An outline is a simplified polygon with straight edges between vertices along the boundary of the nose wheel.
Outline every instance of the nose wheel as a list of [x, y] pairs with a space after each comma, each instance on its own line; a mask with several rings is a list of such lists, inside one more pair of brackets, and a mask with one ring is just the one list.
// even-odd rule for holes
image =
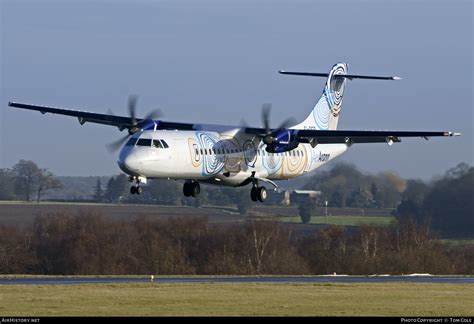
[[136, 186], [131, 186], [130, 188], [130, 192], [132, 195], [135, 194], [139, 195], [143, 192], [143, 188], [138, 185]]
[[139, 195], [142, 194], [143, 190], [144, 189], [140, 186], [140, 182], [141, 182], [139, 177], [130, 177], [129, 180], [131, 182], [135, 182], [137, 186], [133, 185], [130, 188], [130, 194], [134, 195], [135, 194]]

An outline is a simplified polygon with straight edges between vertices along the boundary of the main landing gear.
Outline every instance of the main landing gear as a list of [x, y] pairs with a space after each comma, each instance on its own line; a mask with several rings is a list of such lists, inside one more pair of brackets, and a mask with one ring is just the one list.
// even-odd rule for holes
[[196, 197], [200, 192], [200, 186], [198, 182], [194, 180], [186, 180], [183, 187], [183, 193], [185, 197]]
[[252, 187], [250, 195], [251, 196], [251, 200], [255, 202], [257, 201], [264, 202], [268, 196], [266, 188], [263, 186], [258, 186], [258, 182], [255, 178], [252, 182]]

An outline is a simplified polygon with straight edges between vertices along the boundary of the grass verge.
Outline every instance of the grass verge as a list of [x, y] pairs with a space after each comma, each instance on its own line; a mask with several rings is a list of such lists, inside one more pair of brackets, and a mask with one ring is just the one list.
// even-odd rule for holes
[[[328, 216], [327, 219], [323, 216], [312, 216], [310, 224], [324, 224], [333, 225], [354, 226], [358, 226], [363, 224], [383, 226], [387, 226], [391, 224], [397, 218], [389, 216]], [[281, 221], [285, 222], [296, 223], [301, 223], [300, 217], [282, 217]]]
[[215, 284], [160, 284], [155, 282], [139, 284], [53, 285], [4, 285], [0, 291], [0, 315], [5, 316], [169, 316], [227, 316], [238, 315], [301, 316], [474, 316], [474, 285], [452, 284], [385, 283], [349, 284]]

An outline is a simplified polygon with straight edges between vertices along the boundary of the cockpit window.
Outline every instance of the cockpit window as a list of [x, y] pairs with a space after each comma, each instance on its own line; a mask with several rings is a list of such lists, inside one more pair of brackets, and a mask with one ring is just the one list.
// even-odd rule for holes
[[164, 148], [169, 148], [169, 145], [163, 140], [161, 140], [162, 143]]
[[136, 138], [130, 138], [126, 144], [126, 146], [134, 146], [136, 143], [138, 139]]
[[158, 148], [163, 148], [162, 144], [160, 140], [153, 140], [153, 147]]
[[139, 146], [146, 146], [150, 147], [151, 145], [152, 140], [150, 139], [148, 139], [140, 138], [137, 143], [136, 145]]

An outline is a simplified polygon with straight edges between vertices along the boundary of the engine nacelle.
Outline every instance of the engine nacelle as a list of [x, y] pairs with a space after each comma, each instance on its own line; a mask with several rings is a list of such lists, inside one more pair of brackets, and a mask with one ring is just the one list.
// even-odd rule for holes
[[296, 130], [285, 129], [281, 129], [271, 134], [271, 135], [263, 140], [266, 145], [266, 151], [270, 153], [280, 153], [293, 150], [300, 144], [296, 136]]

